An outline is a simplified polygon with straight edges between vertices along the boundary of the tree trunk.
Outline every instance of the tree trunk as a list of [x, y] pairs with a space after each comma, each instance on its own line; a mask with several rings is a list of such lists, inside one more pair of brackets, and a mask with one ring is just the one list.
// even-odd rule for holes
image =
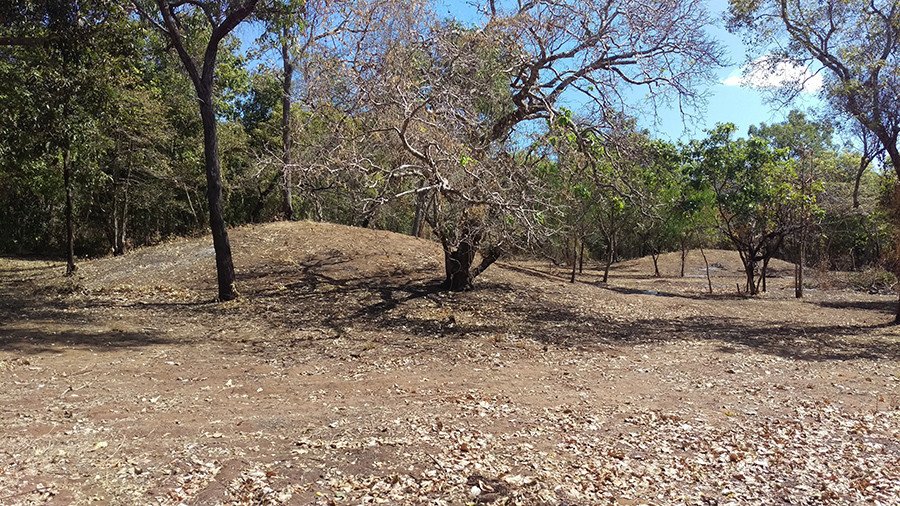
[[584, 257], [585, 245], [583, 239], [580, 245], [579, 260], [579, 273], [583, 274]]
[[795, 286], [795, 298], [802, 298], [804, 294], [804, 270], [805, 262], [806, 240], [805, 225], [801, 231], [799, 258], [799, 262], [796, 267]]
[[713, 293], [713, 289], [711, 279], [710, 269], [708, 260], [704, 250], [701, 245], [700, 251], [704, 261], [706, 269], [706, 276], [708, 283], [708, 287], [710, 295]]
[[125, 242], [127, 225], [127, 217], [131, 169], [130, 166], [125, 175], [125, 180], [118, 184], [122, 187], [121, 194], [121, 206], [119, 206], [119, 200], [118, 195], [114, 196], [113, 202], [114, 224], [114, 239], [113, 252], [114, 256], [120, 256], [125, 254], [126, 246]]
[[470, 240], [464, 240], [455, 248], [448, 248], [445, 243], [444, 251], [445, 265], [445, 280], [442, 285], [442, 289], [453, 291], [465, 291], [473, 289], [475, 279], [500, 258], [501, 254], [499, 248], [482, 255], [482, 260], [480, 264], [473, 268], [477, 246]]
[[574, 238], [573, 243], [573, 250], [572, 267], [571, 272], [570, 283], [575, 283], [578, 263], [578, 240]]
[[230, 244], [224, 216], [221, 175], [217, 141], [217, 120], [213, 103], [211, 83], [199, 85], [197, 92], [201, 102], [200, 106], [204, 137], [204, 151], [207, 185], [207, 195], [210, 217], [210, 226], [212, 231], [216, 262], [219, 300], [223, 301], [234, 300], [237, 296], [235, 285], [235, 275]]
[[612, 238], [608, 238], [607, 245], [607, 256], [604, 268], [604, 273], [602, 282], [607, 284], [609, 275], [610, 268], [614, 260], [615, 254], [615, 242]]
[[282, 28], [282, 38], [281, 49], [283, 68], [282, 97], [282, 152], [283, 208], [284, 219], [290, 221], [294, 219], [294, 211], [292, 197], [292, 180], [290, 168], [292, 161], [291, 151], [292, 147], [291, 116], [291, 86], [294, 68], [291, 60], [288, 39], [288, 26]]
[[653, 262], [654, 270], [654, 277], [658, 278], [662, 277], [661, 276], [658, 266], [658, 262], [659, 256], [660, 254], [658, 250], [653, 250], [652, 254], [651, 252], [651, 257]]
[[71, 169], [71, 149], [67, 147], [64, 152], [63, 157], [63, 170], [65, 193], [65, 211], [66, 233], [66, 257], [67, 261], [66, 276], [71, 276], [77, 269], [74, 257], [74, 234], [73, 211], [73, 197]]
[[757, 294], [757, 286], [755, 282], [755, 272], [756, 262], [752, 257], [752, 253], [751, 253], [745, 263], [746, 285], [746, 290], [749, 295], [753, 296]]
[[[887, 150], [896, 174], [900, 177], [900, 150], [899, 152], [896, 144], [895, 144], [891, 148], [890, 144], [885, 146]], [[898, 299], [898, 303], [895, 315], [895, 324], [900, 324], [900, 299]]]
[[768, 266], [770, 259], [768, 256], [763, 259], [763, 265], [761, 275], [761, 280], [762, 292], [767, 292], [767, 282]]
[[424, 226], [424, 220], [427, 203], [427, 192], [419, 191], [416, 196], [416, 203], [414, 219], [411, 232], [411, 235], [415, 237], [421, 237]]
[[472, 265], [475, 257], [475, 249], [471, 243], [467, 241], [462, 241], [457, 248], [450, 250], [445, 249], [445, 276], [444, 288], [451, 291], [464, 291], [472, 289], [474, 279], [471, 274]]
[[682, 240], [680, 246], [681, 244], [681, 256], [680, 273], [680, 277], [683, 278], [685, 277], [685, 270], [687, 251], [687, 246], [686, 242]]
[[861, 157], [854, 183], [854, 188], [852, 198], [853, 204], [853, 208], [860, 208], [859, 193], [861, 181], [870, 162], [870, 160], [864, 153]]

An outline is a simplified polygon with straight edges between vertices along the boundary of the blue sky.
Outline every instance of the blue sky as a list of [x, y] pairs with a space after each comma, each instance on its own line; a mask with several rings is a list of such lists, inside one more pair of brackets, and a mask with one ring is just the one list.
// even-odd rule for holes
[[[807, 109], [818, 104], [818, 100], [813, 93], [802, 93], [799, 101], [788, 107], [781, 107], [766, 102], [763, 92], [750, 86], [746, 79], [742, 79], [742, 69], [747, 61], [747, 48], [739, 36], [733, 35], [726, 30], [723, 18], [728, 6], [727, 0], [708, 0], [708, 7], [716, 26], [710, 29], [710, 34], [725, 47], [731, 65], [718, 71], [718, 81], [708, 90], [710, 95], [705, 112], [701, 114], [700, 124], [685, 126], [681, 114], [675, 109], [660, 110], [657, 126], [652, 119], [644, 118], [641, 124], [659, 137], [674, 140], [681, 138], [701, 135], [704, 129], [708, 129], [720, 122], [731, 122], [736, 124], [740, 132], [746, 132], [749, 127], [763, 122], [770, 123], [783, 121], [791, 108]], [[758, 78], [767, 76], [754, 75]]]

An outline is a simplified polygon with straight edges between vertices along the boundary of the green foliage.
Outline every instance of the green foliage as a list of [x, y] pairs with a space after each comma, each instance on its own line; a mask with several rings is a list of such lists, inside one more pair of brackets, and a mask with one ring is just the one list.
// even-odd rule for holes
[[[296, 104], [291, 116], [295, 183], [293, 200], [297, 217], [407, 231], [411, 228], [415, 201], [416, 189], [447, 183], [446, 194], [429, 201], [446, 215], [435, 230], [449, 237], [466, 223], [484, 219], [496, 243], [537, 245], [555, 254], [581, 241], [596, 258], [624, 258], [718, 243], [724, 238], [750, 255], [770, 247], [789, 260], [798, 256], [791, 239], [803, 223], [809, 226], [812, 261], [844, 270], [890, 265], [895, 177], [875, 167], [862, 174], [859, 209], [849, 207], [860, 154], [833, 145], [833, 126], [792, 111], [784, 122], [754, 127], [747, 138], [739, 138], [733, 125], [719, 125], [704, 138], [680, 145], [654, 139], [636, 127], [636, 120], [610, 114], [600, 126], [564, 106], [540, 116], [509, 138], [491, 139], [490, 127], [516, 108], [507, 69], [514, 67], [523, 47], [501, 33], [438, 23], [446, 47], [391, 40], [377, 40], [386, 62], [399, 67], [381, 95], [398, 100], [398, 108], [351, 108], [360, 90], [338, 70], [344, 62], [323, 52], [312, 55], [304, 80], [321, 68], [337, 74], [316, 84], [322, 96]], [[204, 230], [207, 221], [201, 128], [196, 94], [169, 42], [112, 2], [51, 2], [62, 11], [47, 12], [49, 2], [14, 2], [20, 8], [0, 7], [0, 35], [39, 38], [47, 43], [0, 48], [0, 246], [0, 252], [55, 254], [64, 246], [62, 154], [72, 153], [77, 247], [80, 254], [103, 254], [114, 248], [115, 227], [124, 226], [127, 244], [137, 246]], [[249, 72], [249, 63], [288, 43], [298, 64], [306, 25], [304, 1], [266, 2], [257, 17], [263, 35], [248, 58], [236, 37], [225, 38], [219, 51], [215, 95], [227, 217], [230, 225], [268, 220], [278, 215], [281, 178], [282, 69], [273, 63]], [[423, 163], [406, 153], [392, 128], [377, 130], [384, 115], [404, 115], [416, 101], [427, 101], [408, 136], [441, 164], [440, 178], [424, 178]], [[208, 25], [198, 12], [183, 19], [188, 41], [204, 40]], [[753, 2], [732, 2], [733, 13], [754, 10]], [[200, 44], [187, 48], [198, 59], [204, 50]], [[391, 95], [404, 82], [402, 101]]]

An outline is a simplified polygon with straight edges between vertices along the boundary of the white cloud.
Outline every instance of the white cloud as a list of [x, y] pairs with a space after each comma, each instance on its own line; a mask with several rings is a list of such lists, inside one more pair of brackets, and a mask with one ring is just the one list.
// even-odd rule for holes
[[735, 71], [721, 82], [724, 86], [739, 87], [744, 87], [756, 89], [771, 89], [789, 86], [798, 87], [802, 86], [802, 93], [814, 93], [820, 91], [823, 85], [822, 75], [813, 73], [808, 67], [787, 61], [773, 61], [771, 56], [764, 56]]

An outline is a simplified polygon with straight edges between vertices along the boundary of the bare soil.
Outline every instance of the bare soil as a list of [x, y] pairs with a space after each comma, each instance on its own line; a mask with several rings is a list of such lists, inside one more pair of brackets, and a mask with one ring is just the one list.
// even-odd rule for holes
[[900, 493], [900, 332], [890, 324], [895, 297], [837, 290], [809, 290], [803, 300], [793, 299], [792, 265], [777, 262], [768, 293], [750, 300], [735, 295], [741, 266], [734, 252], [709, 251], [715, 294], [709, 295], [701, 255], [691, 251], [685, 278], [679, 278], [679, 253], [662, 256], [662, 278], [654, 279], [649, 258], [618, 264], [606, 285], [592, 265], [570, 285], [567, 271], [541, 262], [502, 262], [485, 272], [474, 292], [447, 295], [434, 289], [441, 268], [439, 248], [431, 242], [384, 232], [302, 222], [237, 228], [232, 233], [241, 299], [225, 304], [214, 303], [214, 259], [209, 238], [179, 240], [119, 257], [83, 262], [75, 279], [64, 279], [60, 263], [0, 258], [0, 504], [777, 504], [899, 504]]

